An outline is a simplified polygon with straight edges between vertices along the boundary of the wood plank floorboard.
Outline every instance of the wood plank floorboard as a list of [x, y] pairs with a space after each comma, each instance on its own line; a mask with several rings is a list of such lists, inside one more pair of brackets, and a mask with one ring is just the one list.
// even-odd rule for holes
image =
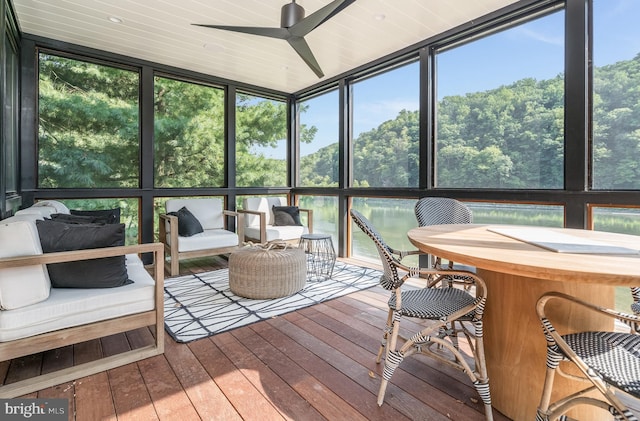
[[[176, 343], [169, 335], [165, 335], [165, 354], [25, 395], [31, 398], [64, 398], [69, 400], [69, 420], [87, 421], [160, 420], [257, 420], [261, 421], [280, 420], [421, 420], [484, 420], [484, 412], [478, 396], [466, 375], [427, 357], [415, 355], [406, 359], [396, 371], [388, 387], [383, 405], [378, 407], [376, 400], [382, 369], [375, 361], [387, 315], [388, 292], [379, 287], [374, 287], [294, 312], [186, 344]], [[8, 383], [32, 376], [39, 372], [46, 372], [147, 345], [153, 341], [152, 332], [146, 328], [0, 363], [0, 379]], [[216, 256], [212, 258], [195, 259], [181, 263], [181, 275], [202, 272], [227, 267], [227, 259]], [[508, 419], [494, 410], [495, 420], [503, 421]], [[409, 328], [416, 329], [421, 325], [406, 323]]]

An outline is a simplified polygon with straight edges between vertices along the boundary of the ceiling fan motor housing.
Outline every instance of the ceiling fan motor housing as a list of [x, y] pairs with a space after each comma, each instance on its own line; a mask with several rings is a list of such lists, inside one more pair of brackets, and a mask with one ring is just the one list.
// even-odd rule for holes
[[288, 28], [292, 26], [304, 18], [305, 14], [305, 11], [303, 7], [295, 3], [295, 1], [288, 4], [283, 5], [281, 9], [281, 28]]

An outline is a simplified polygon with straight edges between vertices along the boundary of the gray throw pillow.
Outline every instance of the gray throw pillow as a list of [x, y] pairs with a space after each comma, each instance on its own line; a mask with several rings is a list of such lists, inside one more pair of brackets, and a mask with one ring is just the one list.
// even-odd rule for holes
[[71, 215], [85, 216], [93, 218], [93, 222], [97, 223], [120, 224], [121, 212], [120, 206], [112, 209], [96, 210], [70, 210]]
[[50, 215], [50, 219], [57, 222], [73, 224], [105, 224], [106, 220], [103, 218], [97, 218], [90, 216], [79, 215], [67, 214], [55, 213]]
[[299, 209], [297, 206], [275, 206], [275, 204], [272, 208], [274, 215], [274, 226], [303, 226], [300, 220]]
[[185, 237], [189, 237], [204, 231], [202, 226], [198, 220], [186, 207], [183, 207], [176, 212], [169, 212], [168, 215], [172, 215], [178, 217], [178, 232], [179, 236]]
[[[121, 246], [125, 245], [125, 224], [73, 224], [47, 220], [43, 221], [37, 220], [36, 224], [42, 248], [44, 253], [57, 252], [108, 247]], [[134, 282], [129, 280], [124, 256], [111, 257], [71, 262], [48, 264], [47, 266], [52, 286], [58, 288], [107, 288], [123, 286]]]

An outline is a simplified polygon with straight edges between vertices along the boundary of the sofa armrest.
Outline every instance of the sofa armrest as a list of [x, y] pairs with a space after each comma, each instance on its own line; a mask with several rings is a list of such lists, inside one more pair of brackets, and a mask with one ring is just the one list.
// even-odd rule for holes
[[125, 255], [130, 254], [154, 253], [154, 264], [158, 264], [158, 257], [162, 261], [161, 255], [162, 249], [162, 244], [158, 243], [148, 243], [146, 244], [90, 249], [86, 249], [71, 251], [47, 253], [38, 255], [24, 256], [5, 258], [0, 258], [0, 269], [25, 266], [67, 262]]
[[[259, 239], [261, 244], [265, 243], [266, 241], [266, 213], [258, 211], [251, 210], [239, 209], [237, 212], [241, 214], [249, 214], [257, 216], [259, 216], [260, 220], [260, 237]], [[244, 234], [243, 237], [244, 239]]]
[[[166, 248], [170, 250], [170, 256], [177, 255], [178, 251], [178, 238], [179, 234], [178, 223], [178, 219], [176, 215], [159, 214], [159, 241], [164, 244]], [[167, 233], [167, 230], [167, 223], [169, 225], [169, 229]], [[167, 234], [171, 237], [167, 240]]]
[[244, 215], [242, 212], [238, 211], [223, 210], [223, 215], [227, 216], [236, 217], [236, 232], [238, 236], [238, 245], [241, 246], [244, 240]]
[[313, 210], [311, 209], [305, 209], [299, 208], [299, 212], [308, 214], [307, 215], [307, 226], [309, 233], [313, 233]]

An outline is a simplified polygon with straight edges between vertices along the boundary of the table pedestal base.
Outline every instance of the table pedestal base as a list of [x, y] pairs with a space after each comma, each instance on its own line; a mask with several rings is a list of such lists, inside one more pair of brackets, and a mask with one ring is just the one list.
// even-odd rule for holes
[[[535, 309], [537, 299], [543, 294], [550, 291], [562, 292], [602, 306], [612, 308], [614, 304], [614, 288], [610, 286], [551, 281], [517, 276], [478, 269], [478, 273], [486, 282], [488, 293], [484, 324], [485, 350], [493, 407], [513, 420], [534, 420], [544, 382], [546, 366], [546, 343], [542, 328]], [[575, 331], [588, 330], [610, 330], [613, 326], [610, 319], [596, 317], [591, 313], [568, 306], [548, 306], [547, 314], [559, 332], [567, 334], [566, 327], [571, 326]], [[587, 384], [569, 380], [556, 375], [552, 401], [584, 388]], [[604, 420], [607, 413], [593, 407], [584, 407], [571, 412], [572, 416], [581, 420]]]

